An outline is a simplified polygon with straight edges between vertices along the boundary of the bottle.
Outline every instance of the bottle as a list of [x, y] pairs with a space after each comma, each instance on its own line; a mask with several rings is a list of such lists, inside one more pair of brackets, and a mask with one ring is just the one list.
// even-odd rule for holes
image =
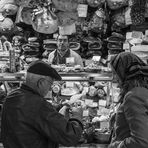
[[11, 73], [16, 72], [15, 65], [15, 51], [10, 42], [9, 41], [5, 41], [4, 44], [5, 50], [6, 48], [8, 52], [9, 50], [9, 56], [10, 68], [10, 72], [13, 72]]

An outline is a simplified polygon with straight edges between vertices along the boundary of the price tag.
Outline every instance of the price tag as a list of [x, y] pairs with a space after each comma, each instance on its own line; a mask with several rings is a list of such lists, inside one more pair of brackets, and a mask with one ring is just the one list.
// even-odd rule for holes
[[137, 38], [141, 39], [143, 35], [143, 33], [139, 31], [133, 31], [132, 34], [132, 38]]
[[78, 12], [78, 16], [81, 17], [87, 17], [87, 15], [88, 5], [84, 4], [78, 4], [77, 10]]
[[127, 42], [123, 44], [123, 49], [126, 50], [130, 50], [130, 46], [128, 42]]
[[88, 117], [89, 115], [89, 110], [83, 110], [83, 117]]
[[106, 100], [99, 100], [99, 106], [104, 106], [105, 108], [106, 104]]
[[132, 32], [127, 32], [126, 35], [126, 39], [131, 39], [132, 37]]
[[85, 104], [88, 105], [93, 105], [93, 100], [89, 99], [85, 99]]
[[74, 87], [74, 82], [68, 82], [67, 80], [66, 84], [66, 88], [67, 87], [71, 88]]
[[148, 30], [145, 30], [145, 36], [148, 36]]
[[58, 35], [58, 33], [54, 33], [56, 34], [53, 34], [53, 38], [57, 39]]
[[74, 57], [68, 57], [70, 58], [66, 58], [66, 64], [74, 64]]
[[102, 56], [93, 56], [92, 60], [96, 62], [99, 62], [101, 57]]
[[108, 129], [109, 127], [109, 122], [107, 121], [101, 121], [100, 124], [100, 129]]

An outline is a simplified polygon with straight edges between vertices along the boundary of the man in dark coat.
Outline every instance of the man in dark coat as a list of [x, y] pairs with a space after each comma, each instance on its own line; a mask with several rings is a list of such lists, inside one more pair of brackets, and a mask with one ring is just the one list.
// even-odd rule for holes
[[11, 92], [7, 97], [5, 102], [4, 102], [2, 114], [2, 141], [5, 148], [57, 148], [59, 144], [66, 146], [71, 146], [77, 144], [81, 136], [82, 130], [83, 129], [81, 121], [82, 113], [82, 108], [76, 108], [72, 109], [72, 117], [68, 119], [63, 116], [67, 114], [67, 107], [64, 106], [60, 111], [60, 113], [56, 111], [54, 107], [48, 102], [44, 98], [50, 89], [52, 84], [54, 80], [61, 80], [60, 75], [56, 71], [56, 70], [51, 67], [46, 63], [42, 61], [36, 61], [30, 65], [27, 71], [25, 83], [19, 88]]

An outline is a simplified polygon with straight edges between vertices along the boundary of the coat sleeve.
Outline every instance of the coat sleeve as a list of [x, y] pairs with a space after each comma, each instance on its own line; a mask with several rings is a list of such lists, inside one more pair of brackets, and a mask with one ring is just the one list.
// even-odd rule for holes
[[[109, 148], [147, 148], [148, 146], [148, 111], [143, 100], [140, 98], [132, 95], [128, 95], [125, 99], [124, 106], [124, 112], [126, 120], [128, 124], [130, 130], [130, 134], [131, 136], [127, 138], [122, 141], [118, 142], [117, 146], [115, 143], [114, 143], [109, 146]], [[116, 145], [116, 147], [113, 146]], [[117, 144], [117, 141], [116, 142]]]
[[81, 136], [83, 127], [82, 126], [80, 122], [76, 120], [66, 120], [63, 115], [62, 115], [55, 110], [52, 106], [51, 104], [47, 103], [46, 104], [46, 100], [39, 111], [39, 115], [36, 119], [36, 121], [37, 127], [41, 134], [47, 138], [48, 139], [57, 143], [61, 144], [65, 146], [69, 146], [76, 145], [78, 142]]

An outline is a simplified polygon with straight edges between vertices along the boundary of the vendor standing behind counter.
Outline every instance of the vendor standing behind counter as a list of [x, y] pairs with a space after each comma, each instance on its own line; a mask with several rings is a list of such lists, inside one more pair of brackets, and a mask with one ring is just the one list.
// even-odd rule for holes
[[42, 61], [37, 61], [32, 63], [28, 69], [26, 77], [26, 82], [19, 88], [11, 92], [6, 98], [6, 100], [3, 105], [2, 118], [2, 126], [1, 124], [2, 132], [2, 142], [5, 148], [57, 148], [59, 143], [65, 146], [71, 146], [77, 144], [81, 136], [82, 132], [82, 125], [81, 121], [82, 113], [82, 108], [78, 107], [79, 108], [71, 108], [72, 112], [71, 118], [67, 118], [68, 112], [66, 105], [58, 113], [52, 105], [44, 99], [49, 90], [50, 90], [54, 80], [61, 80], [61, 78], [57, 71], [51, 67], [46, 63]]
[[70, 60], [74, 62], [72, 62], [74, 67], [74, 65], [79, 65], [82, 67], [83, 67], [83, 62], [81, 56], [77, 53], [71, 49], [69, 49], [69, 45], [68, 36], [63, 36], [59, 35], [57, 39], [57, 45], [58, 49], [55, 50], [49, 54], [48, 58], [48, 62], [51, 64], [56, 65], [69, 63], [65, 60], [68, 60], [68, 58], [72, 58]]

